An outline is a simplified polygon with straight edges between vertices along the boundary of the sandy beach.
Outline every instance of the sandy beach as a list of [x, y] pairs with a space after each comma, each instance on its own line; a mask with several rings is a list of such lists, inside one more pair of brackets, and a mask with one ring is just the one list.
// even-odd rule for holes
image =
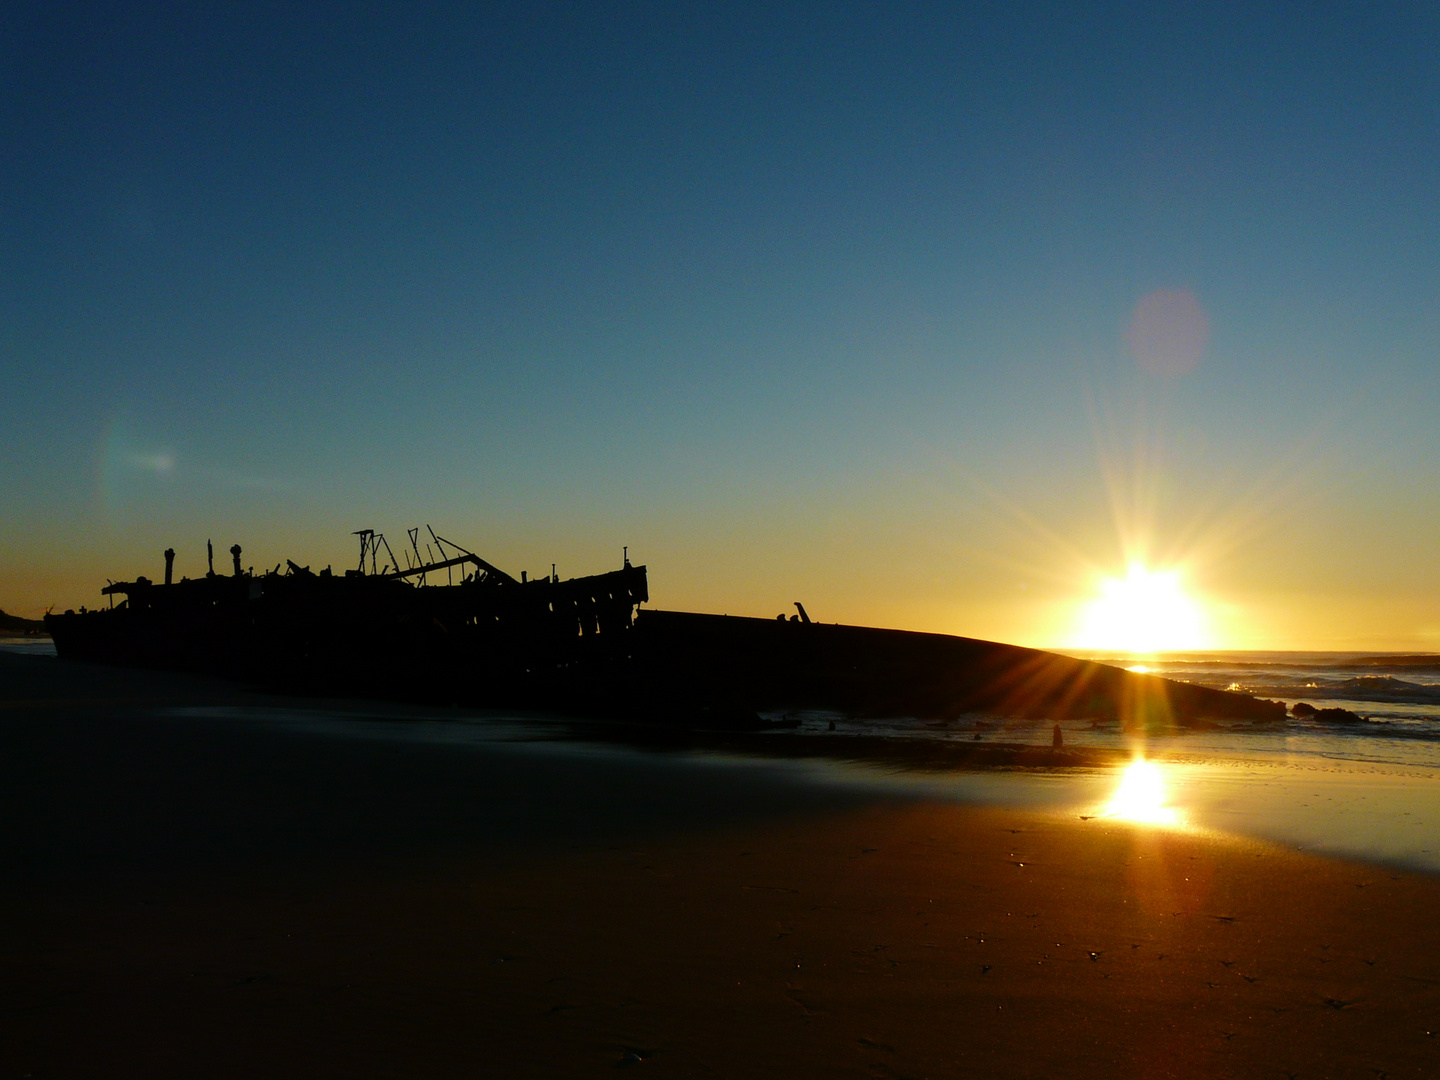
[[170, 707], [244, 700], [234, 687], [163, 676], [62, 666], [48, 658], [0, 656], [4, 983], [0, 1059], [6, 1076], [575, 1076], [623, 1068], [661, 1076], [1332, 1077], [1427, 1076], [1440, 1064], [1440, 881], [1374, 865], [1321, 859], [1259, 842], [805, 784], [761, 763], [713, 768], [668, 755], [527, 744], [439, 745], [333, 735], [222, 716], [200, 719]]

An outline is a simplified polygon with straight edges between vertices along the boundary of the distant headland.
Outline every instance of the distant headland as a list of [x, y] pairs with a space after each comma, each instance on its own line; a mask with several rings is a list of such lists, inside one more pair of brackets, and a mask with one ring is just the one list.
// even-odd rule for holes
[[0, 636], [40, 635], [45, 632], [43, 620], [34, 620], [12, 615], [0, 610]]

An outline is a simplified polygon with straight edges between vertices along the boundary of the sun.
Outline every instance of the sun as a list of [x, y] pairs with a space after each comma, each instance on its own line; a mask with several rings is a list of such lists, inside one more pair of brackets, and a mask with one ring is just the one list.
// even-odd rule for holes
[[1098, 596], [1085, 606], [1076, 645], [1081, 648], [1109, 649], [1142, 654], [1208, 647], [1209, 637], [1200, 605], [1186, 593], [1179, 570], [1153, 570], [1139, 562], [1132, 562], [1124, 577], [1106, 577], [1101, 580]]

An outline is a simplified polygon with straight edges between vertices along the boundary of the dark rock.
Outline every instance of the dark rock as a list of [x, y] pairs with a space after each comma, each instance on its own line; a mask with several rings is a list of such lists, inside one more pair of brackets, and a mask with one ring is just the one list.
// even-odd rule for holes
[[1365, 722], [1365, 718], [1343, 708], [1335, 707], [1318, 709], [1306, 702], [1297, 702], [1291, 709], [1292, 714], [1296, 719], [1309, 720], [1324, 723], [1360, 723]]
[[1365, 718], [1348, 710], [1336, 707], [1315, 710], [1312, 719], [1318, 722], [1333, 723], [1360, 723], [1365, 722]]

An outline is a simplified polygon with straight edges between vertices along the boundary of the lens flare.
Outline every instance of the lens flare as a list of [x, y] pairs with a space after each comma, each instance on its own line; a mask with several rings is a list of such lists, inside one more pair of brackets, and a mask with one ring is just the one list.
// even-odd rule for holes
[[1194, 294], [1185, 289], [1161, 289], [1144, 296], [1136, 305], [1126, 339], [1141, 369], [1152, 375], [1173, 379], [1179, 378], [1193, 371], [1206, 351], [1210, 334], [1210, 321]]
[[1137, 758], [1127, 766], [1122, 775], [1120, 785], [1103, 811], [1103, 816], [1139, 823], [1161, 825], [1176, 825], [1182, 823], [1176, 809], [1166, 805], [1166, 785], [1164, 776], [1159, 766], [1153, 762]]

